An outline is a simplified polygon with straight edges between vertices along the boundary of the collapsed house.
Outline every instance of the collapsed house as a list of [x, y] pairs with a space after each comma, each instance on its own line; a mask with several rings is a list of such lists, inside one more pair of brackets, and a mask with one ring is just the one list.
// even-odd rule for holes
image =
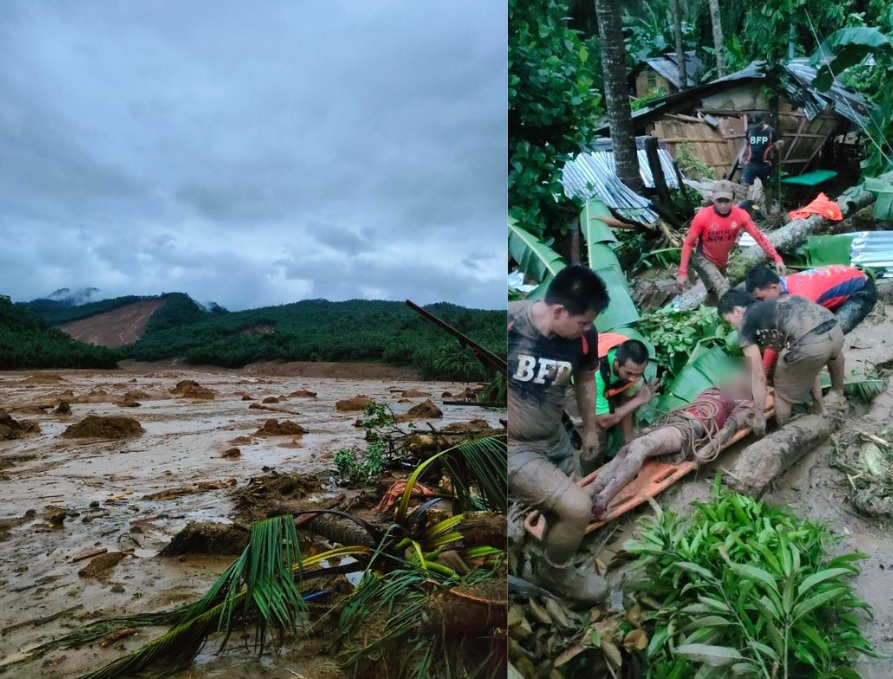
[[682, 85], [682, 76], [678, 57], [675, 51], [643, 60], [629, 73], [628, 80], [631, 97], [642, 98], [652, 96], [659, 93], [670, 94], [695, 86], [703, 73], [704, 65], [693, 50], [685, 52], [685, 66], [686, 78], [685, 89]]
[[[736, 73], [650, 101], [632, 114], [636, 135], [650, 135], [660, 138], [669, 152], [678, 160], [683, 151], [707, 165], [716, 179], [729, 175], [744, 144], [744, 134], [754, 111], [770, 112], [763, 62], [754, 62]], [[868, 123], [870, 105], [862, 96], [835, 80], [829, 90], [822, 92], [811, 85], [817, 71], [804, 58], [791, 60], [781, 66], [782, 94], [778, 100], [778, 120], [770, 122], [779, 132], [784, 142], [779, 150], [779, 164], [786, 174], [796, 176], [810, 169], [829, 140], [854, 128], [864, 128]], [[674, 81], [679, 82], [678, 67], [674, 59], [665, 59], [659, 61], [661, 69], [671, 74], [672, 67], [678, 69]], [[596, 133], [607, 136], [609, 127], [604, 126]]]

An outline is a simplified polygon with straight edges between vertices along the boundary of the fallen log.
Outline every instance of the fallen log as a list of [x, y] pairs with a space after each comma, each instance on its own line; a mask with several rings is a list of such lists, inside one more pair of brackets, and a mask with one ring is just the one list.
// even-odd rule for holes
[[735, 491], [758, 498], [764, 494], [772, 481], [797, 462], [807, 453], [825, 441], [837, 427], [836, 418], [819, 415], [805, 415], [791, 421], [778, 430], [771, 433], [746, 448], [726, 477], [727, 484]]
[[[795, 219], [785, 226], [767, 235], [771, 242], [779, 252], [790, 252], [807, 241], [807, 236], [827, 231], [838, 224], [819, 215], [815, 215], [805, 219]], [[734, 284], [743, 279], [751, 267], [768, 262], [768, 255], [758, 246], [754, 246], [737, 252], [731, 258], [727, 271], [730, 282]], [[875, 195], [865, 190], [861, 184], [845, 190], [836, 200], [844, 219], [852, 215], [875, 202]]]

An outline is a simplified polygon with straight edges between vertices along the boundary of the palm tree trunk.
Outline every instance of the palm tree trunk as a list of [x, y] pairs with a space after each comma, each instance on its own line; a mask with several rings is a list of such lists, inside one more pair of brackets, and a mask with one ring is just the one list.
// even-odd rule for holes
[[687, 89], [687, 74], [685, 54], [682, 32], [680, 0], [672, 0], [671, 3], [673, 25], [675, 37], [677, 59], [680, 83], [680, 89], [683, 90]]
[[722, 77], [726, 76], [725, 69], [722, 25], [719, 4], [719, 0], [709, 0], [709, 4], [710, 14], [713, 31], [714, 48], [717, 65], [717, 77]]
[[619, 0], [594, 0], [598, 20], [602, 54], [602, 64], [607, 114], [618, 178], [635, 191], [641, 192], [644, 188], [641, 178], [636, 150], [635, 137], [628, 94], [625, 45], [623, 40], [620, 4]]

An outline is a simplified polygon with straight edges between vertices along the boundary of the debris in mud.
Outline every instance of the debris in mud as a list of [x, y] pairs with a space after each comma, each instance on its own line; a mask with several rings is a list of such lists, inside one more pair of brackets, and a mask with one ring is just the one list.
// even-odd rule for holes
[[0, 542], [6, 540], [9, 536], [10, 531], [14, 528], [28, 521], [30, 517], [13, 517], [15, 518], [0, 519]]
[[261, 410], [271, 412], [276, 412], [288, 414], [293, 415], [301, 415], [298, 411], [291, 410], [284, 408], [275, 407], [267, 405], [262, 405], [258, 403], [253, 403], [249, 406], [249, 410]]
[[116, 566], [125, 556], [124, 552], [109, 552], [97, 556], [92, 559], [89, 564], [78, 572], [79, 577], [95, 577], [102, 574]]
[[129, 390], [124, 394], [123, 399], [136, 401], [143, 400], [147, 400], [151, 399], [151, 395], [146, 392], [141, 390]]
[[279, 403], [280, 399], [278, 397], [272, 396], [268, 396], [270, 397], [265, 397], [262, 401], [262, 403], [266, 404], [275, 403]]
[[255, 432], [255, 436], [289, 436], [302, 435], [308, 432], [303, 427], [291, 421], [285, 420], [281, 422], [275, 419], [270, 419], [265, 422], [263, 426]]
[[200, 481], [189, 486], [174, 488], [143, 496], [142, 500], [155, 500], [168, 499], [185, 495], [229, 488], [236, 485], [237, 481], [234, 477], [217, 481]]
[[246, 485], [233, 493], [234, 507], [238, 516], [247, 521], [265, 517], [272, 508], [281, 506], [284, 500], [300, 500], [313, 493], [319, 492], [321, 485], [315, 477], [288, 474], [284, 475], [273, 472], [265, 476], [250, 479]]
[[244, 401], [253, 401], [257, 399], [246, 394], [244, 395], [242, 395], [241, 400]]
[[37, 433], [41, 431], [39, 426], [36, 422], [16, 420], [4, 411], [0, 411], [0, 440], [11, 440], [20, 438], [26, 435]]
[[188, 554], [208, 554], [237, 555], [241, 553], [248, 543], [249, 531], [245, 526], [210, 522], [191, 522], [182, 530], [159, 552], [159, 556], [167, 557]]
[[92, 558], [108, 552], [108, 549], [104, 547], [100, 548], [93, 548], [77, 554], [72, 557], [72, 562], [80, 561], [88, 558]]
[[232, 447], [225, 450], [221, 455], [222, 457], [227, 458], [237, 458], [241, 456], [241, 450], [237, 447]]
[[348, 412], [357, 411], [363, 411], [369, 405], [373, 403], [373, 401], [369, 396], [363, 395], [359, 395], [352, 398], [343, 400], [336, 402], [336, 410]]
[[[26, 462], [36, 459], [36, 455], [14, 455], [8, 456], [0, 457], [0, 470], [4, 470], [14, 466], [19, 463]], [[2, 439], [2, 434], [0, 434], [0, 439]]]
[[416, 419], [433, 419], [443, 417], [443, 413], [430, 399], [426, 399], [423, 403], [410, 408], [408, 412], [397, 416], [394, 421], [401, 422], [407, 422]]
[[170, 393], [186, 398], [201, 399], [214, 399], [217, 393], [210, 389], [203, 387], [193, 380], [181, 380], [174, 388], [170, 390]]
[[72, 413], [70, 406], [68, 402], [64, 400], [60, 400], [58, 405], [52, 413], [54, 415], [60, 416], [71, 415]]
[[[124, 638], [135, 635], [139, 633], [139, 629], [135, 627], [131, 627], [118, 630], [112, 633], [100, 642], [100, 647], [105, 648], [112, 644], [117, 642]], [[121, 587], [119, 591], [123, 591], [123, 587]], [[115, 591], [114, 586], [112, 591]]]
[[860, 434], [861, 444], [854, 441], [843, 451], [837, 447], [831, 459], [831, 465], [844, 472], [849, 483], [848, 499], [858, 511], [864, 515], [886, 518], [893, 517], [893, 429], [885, 429], [877, 435], [864, 432]]
[[137, 401], [129, 399], [125, 399], [117, 404], [121, 407], [133, 408], [134, 407], [140, 407], [141, 403]]
[[66, 380], [60, 375], [53, 373], [36, 373], [20, 381], [21, 384], [42, 384], [56, 382], [65, 382]]
[[404, 390], [400, 392], [403, 398], [428, 398], [432, 396], [430, 393], [419, 390], [413, 389], [408, 390]]
[[317, 392], [306, 390], [298, 390], [289, 394], [290, 397], [297, 398], [317, 398]]
[[120, 439], [142, 435], [145, 431], [137, 420], [127, 417], [104, 417], [90, 415], [80, 422], [70, 426], [62, 434], [62, 438], [87, 438]]

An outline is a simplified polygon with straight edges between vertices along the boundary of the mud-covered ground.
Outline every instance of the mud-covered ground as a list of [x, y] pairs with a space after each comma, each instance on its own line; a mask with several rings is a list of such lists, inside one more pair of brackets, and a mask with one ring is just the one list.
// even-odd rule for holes
[[[473, 407], [443, 405], [445, 391], [458, 396], [466, 385], [414, 381], [408, 372], [374, 366], [258, 364], [239, 371], [182, 369], [181, 365], [126, 365], [119, 371], [0, 372], [0, 407], [18, 421], [37, 422], [41, 432], [0, 442], [0, 638], [0, 676], [70, 678], [99, 667], [152, 639], [163, 629], [147, 629], [103, 648], [98, 642], [83, 648], [54, 652], [32, 664], [3, 669], [3, 663], [29, 647], [58, 636], [95, 617], [160, 611], [198, 599], [234, 557], [229, 555], [162, 558], [156, 555], [191, 520], [233, 521], [232, 493], [255, 477], [289, 473], [315, 478], [318, 483], [284, 500], [296, 499], [311, 506], [342, 491], [329, 485], [334, 451], [355, 445], [363, 448], [363, 429], [353, 426], [361, 412], [336, 410], [335, 402], [364, 394], [400, 413], [426, 400], [428, 393], [444, 417], [429, 422], [437, 427], [483, 417], [496, 428], [504, 414]], [[332, 661], [303, 649], [259, 660], [235, 638], [224, 658], [218, 659], [211, 643], [184, 677], [340, 677]], [[145, 431], [141, 436], [117, 440], [61, 438], [64, 430], [90, 415], [134, 417]], [[103, 572], [79, 575], [92, 560], [72, 558], [89, 551], [126, 552], [126, 556]], [[307, 431], [299, 435], [261, 436], [256, 434], [268, 419], [293, 422]], [[192, 380], [213, 393], [213, 398], [192, 398], [202, 392], [171, 393], [182, 380]], [[46, 406], [68, 401], [72, 414], [59, 416]]]
[[[798, 516], [827, 523], [833, 532], [842, 536], [837, 550], [868, 553], [869, 558], [861, 562], [862, 572], [854, 581], [858, 595], [872, 606], [874, 620], [865, 619], [862, 630], [877, 652], [889, 657], [882, 659], [862, 659], [853, 666], [866, 679], [889, 679], [893, 674], [893, 533], [889, 522], [860, 516], [845, 499], [848, 483], [844, 473], [828, 465], [833, 446], [830, 441], [811, 451], [776, 482], [775, 487], [763, 496], [766, 501], [791, 507]], [[890, 375], [893, 364], [893, 306], [879, 302], [872, 314], [848, 336], [845, 346], [847, 371], [875, 371], [888, 378], [888, 388], [869, 405], [852, 401], [849, 413], [836, 437], [842, 443], [862, 432], [875, 433], [891, 426], [893, 419], [893, 380]], [[732, 468], [746, 441], [723, 453], [710, 468], [682, 480], [659, 497], [661, 505], [683, 514], [690, 513], [689, 502], [709, 500], [714, 472]], [[604, 557], [605, 561], [633, 533], [635, 518], [650, 510], [644, 508], [593, 534], [593, 545], [603, 541], [609, 532], [614, 532]], [[615, 581], [622, 573], [612, 574]]]

